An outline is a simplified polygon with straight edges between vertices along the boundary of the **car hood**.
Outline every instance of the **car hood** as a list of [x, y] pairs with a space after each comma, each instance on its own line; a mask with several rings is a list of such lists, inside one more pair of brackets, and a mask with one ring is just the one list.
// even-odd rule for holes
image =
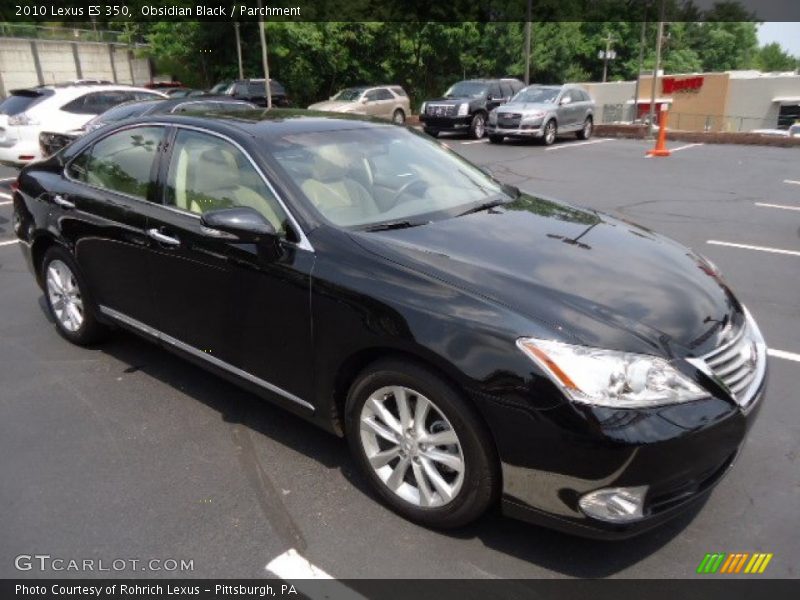
[[347, 109], [355, 109], [360, 106], [357, 102], [343, 101], [325, 101], [313, 104], [308, 107], [309, 110], [315, 110], [337, 112], [342, 112]]
[[498, 113], [521, 113], [541, 111], [548, 111], [553, 110], [556, 106], [550, 103], [530, 103], [527, 102], [523, 103], [507, 103], [497, 108]]
[[377, 232], [354, 232], [355, 240], [371, 252], [501, 304], [536, 322], [541, 329], [566, 341], [633, 352], [659, 353], [668, 356], [702, 355], [717, 345], [729, 322], [741, 320], [741, 308], [727, 288], [699, 256], [679, 244], [639, 226], [595, 212], [523, 194], [517, 200], [502, 207], [406, 229]]

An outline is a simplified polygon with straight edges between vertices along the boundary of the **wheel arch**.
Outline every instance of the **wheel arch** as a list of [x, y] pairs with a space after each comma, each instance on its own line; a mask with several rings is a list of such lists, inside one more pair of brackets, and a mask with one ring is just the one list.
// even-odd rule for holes
[[54, 246], [65, 247], [62, 243], [58, 241], [55, 236], [48, 232], [43, 232], [35, 238], [31, 246], [31, 258], [34, 269], [36, 280], [41, 288], [44, 284], [42, 276], [42, 266], [45, 255], [50, 248]]

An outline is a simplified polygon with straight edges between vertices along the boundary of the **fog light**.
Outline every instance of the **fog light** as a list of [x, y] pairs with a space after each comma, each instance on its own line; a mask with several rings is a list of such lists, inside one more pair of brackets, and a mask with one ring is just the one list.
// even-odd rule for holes
[[583, 512], [589, 516], [599, 520], [616, 523], [635, 521], [643, 518], [643, 507], [648, 486], [605, 488], [591, 492], [581, 497], [579, 504]]

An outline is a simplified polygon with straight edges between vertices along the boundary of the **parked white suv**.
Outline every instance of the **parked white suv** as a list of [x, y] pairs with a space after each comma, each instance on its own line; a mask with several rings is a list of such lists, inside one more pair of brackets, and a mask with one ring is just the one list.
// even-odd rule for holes
[[62, 133], [80, 128], [90, 119], [116, 105], [126, 101], [160, 98], [166, 98], [164, 94], [150, 90], [122, 85], [70, 84], [58, 84], [13, 90], [7, 98], [0, 103], [0, 163], [16, 165], [23, 165], [40, 158], [39, 133], [44, 130]]

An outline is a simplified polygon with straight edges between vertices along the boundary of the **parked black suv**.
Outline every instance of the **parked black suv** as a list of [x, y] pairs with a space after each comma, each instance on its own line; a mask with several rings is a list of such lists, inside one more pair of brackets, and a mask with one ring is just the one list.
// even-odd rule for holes
[[[230, 84], [225, 93], [237, 99], [253, 103], [265, 107], [267, 106], [265, 88], [265, 82], [263, 78], [261, 79], [255, 79], [237, 80]], [[290, 104], [288, 95], [283, 85], [274, 79], [270, 79], [270, 89], [273, 107], [288, 107]]]
[[436, 138], [441, 131], [460, 132], [468, 132], [474, 139], [483, 138], [489, 111], [504, 103], [525, 86], [520, 80], [507, 78], [508, 79], [477, 79], [461, 81], [450, 87], [441, 98], [423, 102], [420, 112], [420, 120], [423, 124], [425, 132]]

